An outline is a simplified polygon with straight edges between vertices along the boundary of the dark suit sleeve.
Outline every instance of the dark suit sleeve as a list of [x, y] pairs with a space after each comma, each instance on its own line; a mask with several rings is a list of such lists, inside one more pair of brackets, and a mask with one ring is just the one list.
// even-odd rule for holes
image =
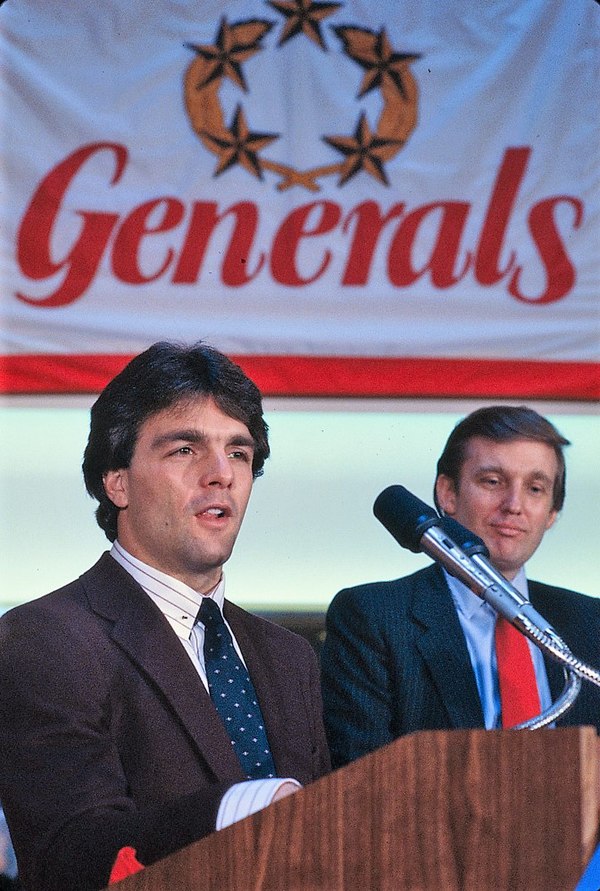
[[388, 645], [372, 608], [374, 603], [366, 589], [353, 588], [340, 591], [333, 600], [327, 612], [325, 641], [321, 661], [325, 724], [333, 767], [339, 767], [393, 740], [397, 734], [393, 732], [393, 694]]
[[[27, 620], [6, 615], [0, 625], [0, 792], [20, 859], [19, 870], [26, 891], [57, 891], [97, 889], [105, 886], [118, 849], [131, 844], [146, 865], [212, 831], [219, 803], [227, 785], [205, 785], [182, 797], [140, 810], [128, 785], [112, 730], [114, 701], [111, 688], [120, 679], [106, 676], [105, 662], [87, 639], [64, 624], [51, 623], [49, 614], [26, 614]], [[82, 667], [78, 673], [73, 673], [73, 665]]]

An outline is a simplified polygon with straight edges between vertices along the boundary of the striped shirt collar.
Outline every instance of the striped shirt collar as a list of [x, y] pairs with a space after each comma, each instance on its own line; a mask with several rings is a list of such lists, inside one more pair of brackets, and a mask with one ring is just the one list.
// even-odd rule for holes
[[176, 634], [182, 640], [189, 640], [203, 596], [210, 596], [217, 604], [222, 612], [225, 593], [225, 579], [223, 574], [217, 586], [205, 595], [194, 590], [184, 583], [152, 567], [129, 554], [116, 540], [111, 549], [110, 554], [139, 584], [161, 611]]

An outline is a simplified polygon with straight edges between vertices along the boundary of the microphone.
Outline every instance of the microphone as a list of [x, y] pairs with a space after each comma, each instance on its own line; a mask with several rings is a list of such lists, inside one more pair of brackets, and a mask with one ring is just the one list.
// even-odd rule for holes
[[480, 569], [487, 575], [492, 584], [480, 596], [485, 600], [501, 615], [522, 630], [524, 619], [529, 620], [534, 627], [546, 634], [556, 636], [552, 627], [532, 605], [530, 601], [503, 576], [489, 561], [489, 552], [482, 539], [477, 536], [453, 518], [444, 516], [440, 520], [440, 525], [450, 538], [472, 561]]
[[416, 553], [423, 552], [440, 564], [521, 631], [529, 635], [536, 632], [557, 637], [551, 626], [534, 608], [531, 604], [488, 560], [489, 552], [482, 540], [451, 517], [440, 517], [436, 511], [400, 485], [393, 485], [382, 491], [374, 503], [373, 510], [376, 517], [398, 542], [402, 546]]

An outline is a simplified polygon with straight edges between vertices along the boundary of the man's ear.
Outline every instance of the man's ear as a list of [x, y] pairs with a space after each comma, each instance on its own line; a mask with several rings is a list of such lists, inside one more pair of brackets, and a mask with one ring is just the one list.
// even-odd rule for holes
[[105, 491], [110, 500], [119, 508], [126, 508], [128, 504], [127, 479], [127, 469], [108, 470], [103, 476], [103, 482]]
[[453, 516], [456, 511], [456, 489], [454, 481], [448, 475], [440, 474], [437, 478], [435, 488], [437, 502], [441, 511], [444, 515]]

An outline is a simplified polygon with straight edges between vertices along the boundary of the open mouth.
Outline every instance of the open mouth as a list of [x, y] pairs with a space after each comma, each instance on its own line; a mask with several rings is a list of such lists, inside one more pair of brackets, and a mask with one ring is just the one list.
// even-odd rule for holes
[[232, 510], [226, 506], [216, 505], [211, 506], [199, 511], [196, 514], [197, 517], [205, 517], [219, 519], [223, 519], [232, 516]]

